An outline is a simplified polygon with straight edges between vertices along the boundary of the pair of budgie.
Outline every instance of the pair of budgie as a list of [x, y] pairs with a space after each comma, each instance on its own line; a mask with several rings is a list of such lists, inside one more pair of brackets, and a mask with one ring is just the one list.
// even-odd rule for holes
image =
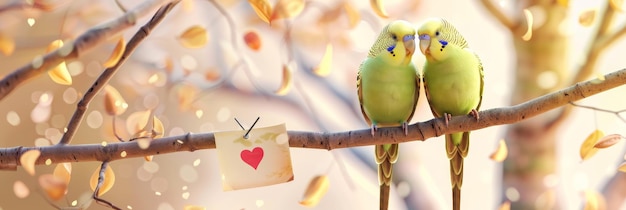
[[[411, 60], [415, 49], [415, 40], [416, 30], [409, 22], [398, 20], [385, 26], [370, 50], [367, 58], [360, 66], [357, 78], [357, 91], [362, 113], [367, 123], [371, 125], [371, 132], [374, 136], [378, 127], [401, 126], [405, 134], [408, 135], [408, 124], [412, 118], [418, 101], [421, 80]], [[469, 49], [465, 40], [457, 30], [446, 20], [439, 18], [433, 18], [424, 22], [417, 31], [420, 51], [426, 58], [423, 71], [423, 84], [432, 113], [436, 117], [443, 117], [447, 125], [451, 116], [471, 114], [478, 119], [478, 110], [482, 101], [483, 83], [483, 69], [480, 61], [476, 54]], [[450, 162], [450, 170], [453, 200], [453, 209], [460, 209], [460, 191], [463, 180], [463, 159], [468, 155], [469, 141], [469, 132], [463, 132], [445, 135], [445, 142], [446, 152]], [[375, 145], [375, 158], [378, 165], [378, 173], [380, 188], [380, 209], [387, 209], [390, 189], [393, 165], [398, 160], [398, 144]]]

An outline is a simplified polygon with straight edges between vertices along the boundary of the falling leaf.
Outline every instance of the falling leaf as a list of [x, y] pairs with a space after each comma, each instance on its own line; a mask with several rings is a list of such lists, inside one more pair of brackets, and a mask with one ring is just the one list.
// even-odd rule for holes
[[[98, 197], [109, 191], [113, 186], [115, 182], [115, 175], [111, 167], [111, 165], [108, 165], [105, 170], [104, 179], [98, 193]], [[90, 186], [92, 191], [95, 191], [96, 186], [97, 186], [101, 168], [100, 165], [93, 173], [90, 179]]]
[[248, 0], [249, 3], [252, 7], [260, 19], [267, 23], [270, 23], [270, 16], [272, 13], [272, 8], [268, 0]]
[[564, 7], [568, 7], [569, 5], [569, 0], [557, 0], [557, 3], [562, 6]]
[[511, 205], [510, 201], [506, 200], [508, 201], [503, 202], [499, 207], [498, 210], [510, 210], [510, 205]]
[[319, 65], [313, 70], [315, 74], [322, 77], [330, 75], [332, 63], [333, 49], [332, 44], [328, 43], [326, 47], [326, 50]]
[[194, 25], [186, 30], [180, 35], [179, 40], [184, 47], [191, 48], [200, 48], [206, 45], [208, 38], [207, 33], [204, 27], [198, 25]]
[[[72, 83], [72, 78], [68, 70], [65, 62], [64, 61], [59, 64], [50, 70], [49, 69], [48, 74], [53, 81], [58, 84], [65, 85], [71, 85]], [[63, 45], [63, 41], [61, 40], [54, 40], [48, 47], [46, 52], [48, 53], [62, 47]]]
[[623, 0], [610, 0], [609, 2], [612, 9], [613, 9], [619, 12], [624, 12], [623, 5]]
[[591, 133], [585, 140], [582, 144], [580, 148], [580, 156], [582, 160], [585, 160], [591, 157], [597, 152], [598, 148], [593, 147], [599, 139], [605, 135], [602, 131], [596, 129], [596, 130]]
[[207, 207], [200, 206], [186, 205], [185, 207], [184, 205], [184, 210], [205, 210], [206, 208]]
[[34, 176], [35, 172], [35, 164], [41, 153], [41, 151], [39, 150], [33, 149], [35, 150], [29, 150], [23, 153], [20, 157], [20, 163], [23, 167], [26, 172], [32, 176]]
[[128, 104], [126, 103], [124, 99], [118, 91], [113, 87], [109, 85], [106, 85], [104, 89], [105, 93], [104, 100], [104, 105], [106, 113], [110, 115], [115, 116], [119, 115], [125, 112], [128, 107]]
[[[127, 119], [126, 124], [128, 131], [134, 135], [134, 137], [144, 137], [159, 138], [163, 137], [164, 131], [164, 127], [162, 122], [159, 118], [155, 117], [150, 109], [145, 111], [140, 111], [132, 113]], [[146, 139], [144, 138], [140, 139], [137, 141], [142, 141]]]
[[47, 196], [52, 200], [56, 201], [62, 198], [63, 198], [66, 193], [67, 189], [67, 184], [61, 179], [51, 174], [44, 174], [39, 177], [39, 184], [41, 188], [45, 191]]
[[621, 135], [617, 134], [612, 134], [603, 137], [600, 139], [598, 141], [594, 146], [594, 148], [598, 148], [600, 149], [609, 147], [614, 145], [620, 141], [623, 137]]
[[108, 68], [115, 66], [119, 61], [125, 51], [125, 47], [126, 47], [124, 38], [122, 36], [117, 43], [117, 44], [109, 58], [104, 62], [103, 67]]
[[383, 18], [388, 18], [388, 15], [384, 7], [382, 1], [384, 0], [370, 0], [370, 4], [375, 13], [379, 16]]
[[311, 180], [306, 190], [302, 199], [299, 203], [304, 206], [308, 207], [312, 207], [316, 206], [328, 190], [329, 186], [329, 180], [327, 176], [325, 175], [318, 175]]
[[29, 189], [24, 182], [18, 180], [14, 182], [13, 189], [15, 195], [19, 198], [25, 198], [30, 194], [30, 190]]
[[598, 192], [594, 190], [586, 190], [584, 191], [585, 201], [584, 210], [595, 210], [606, 209], [606, 204], [603, 195]]
[[626, 173], [626, 162], [624, 162], [620, 164], [618, 168], [618, 171]]
[[579, 15], [579, 24], [585, 27], [590, 27], [595, 19], [597, 11], [596, 9], [590, 9], [583, 12]]
[[57, 164], [53, 172], [53, 175], [58, 178], [64, 181], [65, 183], [66, 184], [70, 184], [69, 183], [71, 179], [71, 172], [72, 170], [71, 163], [59, 163], [61, 164]]
[[347, 2], [344, 4], [344, 8], [346, 12], [348, 19], [350, 27], [351, 28], [353, 28], [357, 26], [361, 19], [359, 11], [356, 9], [354, 7], [351, 3]]
[[244, 41], [249, 48], [253, 50], [258, 51], [261, 47], [261, 40], [257, 32], [253, 31], [249, 31], [245, 33], [244, 37]]
[[15, 48], [15, 42], [12, 38], [7, 36], [3, 34], [0, 34], [0, 52], [7, 56], [11, 55], [14, 52]]
[[282, 82], [280, 87], [275, 93], [282, 96], [287, 94], [289, 91], [291, 86], [292, 80], [291, 82], [292, 78], [291, 71], [288, 66], [284, 64], [283, 66], [282, 73]]
[[522, 36], [522, 40], [527, 41], [529, 41], [532, 37], [533, 20], [533, 16], [530, 10], [526, 9], [523, 10], [526, 18], [527, 25], [527, 29], [526, 33]]
[[508, 149], [506, 143], [504, 139], [502, 139], [499, 141], [499, 145], [496, 151], [493, 152], [490, 156], [491, 159], [497, 162], [501, 162], [506, 159], [506, 158], [508, 154]]
[[270, 19], [270, 23], [275, 20], [281, 19], [285, 19], [297, 16], [298, 15], [303, 11], [305, 5], [305, 1], [303, 0], [278, 0], [278, 1], [275, 5]]

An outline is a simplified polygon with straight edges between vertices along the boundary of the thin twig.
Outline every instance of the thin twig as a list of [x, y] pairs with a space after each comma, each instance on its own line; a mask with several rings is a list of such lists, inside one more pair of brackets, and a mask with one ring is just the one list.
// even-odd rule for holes
[[494, 17], [506, 28], [510, 31], [512, 32], [518, 24], [514, 23], [510, 18], [505, 15], [499, 7], [494, 4], [492, 0], [481, 0], [482, 5], [486, 8], [489, 13]]
[[17, 87], [26, 81], [47, 71], [52, 67], [56, 66], [62, 62], [77, 58], [84, 53], [106, 42], [111, 37], [135, 25], [139, 18], [153, 11], [160, 6], [172, 1], [173, 0], [148, 0], [124, 15], [115, 19], [92, 28], [78, 37], [72, 43], [67, 43], [62, 47], [45, 55], [36, 58], [31, 62], [26, 64], [0, 80], [0, 101], [13, 91]]
[[584, 105], [580, 105], [573, 102], [570, 102], [571, 105], [582, 108], [589, 109], [602, 112], [610, 113], [615, 115], [621, 120], [625, 123], [626, 123], [626, 117], [625, 119], [622, 115], [621, 117], [621, 113], [626, 112], [626, 109], [621, 110], [617, 111], [607, 110], [609, 109], [604, 109], [596, 107], [588, 106]]
[[[606, 75], [603, 82], [590, 81], [579, 83], [559, 91], [542, 96], [518, 105], [508, 107], [491, 109], [479, 112], [481, 119], [477, 122], [473, 116], [455, 116], [449, 122], [449, 126], [446, 126], [442, 119], [434, 119], [409, 125], [409, 134], [407, 136], [401, 128], [380, 128], [376, 136], [372, 136], [369, 128], [331, 133], [326, 132], [288, 131], [289, 143], [290, 147], [321, 149], [329, 150], [343, 148], [395, 143], [402, 143], [419, 140], [424, 140], [446, 134], [480, 129], [498, 125], [510, 124], [522, 121], [562, 106], [566, 105], [570, 102], [580, 100], [607, 90], [626, 84], [626, 68]], [[48, 159], [54, 163], [96, 161], [112, 161], [120, 159], [149, 156], [184, 151], [194, 151], [200, 149], [210, 149], [215, 148], [215, 139], [213, 133], [200, 133], [166, 137], [152, 140], [148, 149], [143, 149], [135, 142], [129, 142], [111, 143], [106, 146], [99, 144], [71, 145], [63, 146], [25, 147], [0, 148], [0, 169], [7, 170], [17, 170], [20, 155], [29, 150], [38, 149], [42, 153], [34, 164], [44, 164]], [[118, 154], [124, 151], [128, 154], [124, 157]]]
[[99, 197], [98, 195], [103, 183], [104, 183], [106, 171], [109, 162], [107, 161], [103, 161], [101, 165], [97, 184], [94, 190], [92, 197], [98, 204], [114, 209], [118, 210], [122, 209], [116, 206], [112, 203], [106, 200]]
[[65, 133], [58, 144], [63, 145], [70, 143], [71, 139], [72, 139], [81, 123], [89, 104], [101, 89], [105, 87], [108, 82], [115, 74], [119, 68], [132, 53], [142, 40], [146, 38], [151, 32], [151, 30], [163, 20], [165, 16], [179, 1], [175, 1], [162, 7], [158, 10], [150, 21], [140, 28], [136, 34], [131, 38], [127, 44], [124, 52], [119, 60], [115, 65], [104, 70], [102, 74], [97, 78], [93, 84], [78, 103], [75, 111], [72, 117], [68, 123], [67, 129]]

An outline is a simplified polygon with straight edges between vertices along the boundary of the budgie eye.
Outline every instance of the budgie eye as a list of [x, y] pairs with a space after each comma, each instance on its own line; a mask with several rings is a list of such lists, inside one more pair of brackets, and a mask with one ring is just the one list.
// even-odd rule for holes
[[440, 35], [440, 32], [438, 31], [436, 31], [435, 35], [438, 36]]
[[392, 34], [392, 39], [397, 41], [397, 36], [394, 34]]

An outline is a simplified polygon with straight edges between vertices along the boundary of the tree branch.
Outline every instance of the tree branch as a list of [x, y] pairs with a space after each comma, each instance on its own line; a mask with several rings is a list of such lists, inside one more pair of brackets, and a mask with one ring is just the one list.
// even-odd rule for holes
[[33, 62], [26, 64], [0, 80], [0, 101], [23, 82], [44, 72], [66, 60], [78, 58], [82, 54], [105, 42], [111, 37], [120, 32], [135, 25], [138, 19], [153, 11], [163, 5], [174, 0], [148, 0], [141, 4], [124, 15], [113, 20], [100, 25], [93, 28], [84, 33], [71, 43], [67, 43], [62, 47], [43, 56], [34, 58]]
[[482, 5], [486, 8], [489, 13], [494, 17], [505, 27], [510, 31], [512, 32], [516, 26], [517, 24], [513, 22], [510, 18], [505, 15], [499, 7], [494, 4], [492, 0], [481, 0]]
[[142, 40], [148, 36], [152, 30], [157, 25], [163, 20], [165, 16], [179, 1], [174, 1], [162, 7], [154, 14], [151, 20], [139, 29], [126, 45], [125, 50], [119, 60], [115, 65], [104, 70], [100, 76], [95, 80], [93, 84], [84, 95], [82, 99], [77, 103], [77, 107], [72, 117], [68, 123], [67, 129], [63, 136], [58, 144], [63, 145], [70, 143], [71, 139], [72, 139], [81, 123], [89, 104], [101, 89], [103, 89], [109, 81], [115, 74], [119, 68], [136, 48]]
[[[442, 119], [434, 119], [409, 125], [409, 135], [405, 135], [401, 128], [379, 128], [378, 135], [372, 137], [369, 129], [363, 129], [331, 133], [300, 131], [288, 131], [289, 141], [291, 147], [322, 149], [328, 150], [388, 143], [402, 143], [419, 140], [424, 140], [445, 134], [481, 129], [488, 127], [518, 122], [567, 104], [616, 87], [626, 84], [626, 68], [606, 75], [604, 81], [593, 80], [579, 83], [569, 87], [517, 105], [509, 107], [491, 109], [480, 112], [481, 119], [477, 121], [471, 115], [454, 117], [448, 122], [450, 126], [446, 127]], [[141, 149], [136, 142], [109, 143], [108, 145], [94, 144], [58, 146], [0, 148], [0, 169], [7, 170], [16, 170], [19, 164], [20, 155], [29, 150], [37, 149], [42, 152], [35, 164], [44, 164], [49, 158], [53, 163], [95, 161], [108, 161], [183, 151], [191, 151], [215, 148], [215, 141], [213, 133], [203, 133], [199, 134], [188, 134], [180, 136], [171, 136], [153, 140], [147, 149]], [[125, 157], [120, 156], [123, 151], [127, 152]]]

